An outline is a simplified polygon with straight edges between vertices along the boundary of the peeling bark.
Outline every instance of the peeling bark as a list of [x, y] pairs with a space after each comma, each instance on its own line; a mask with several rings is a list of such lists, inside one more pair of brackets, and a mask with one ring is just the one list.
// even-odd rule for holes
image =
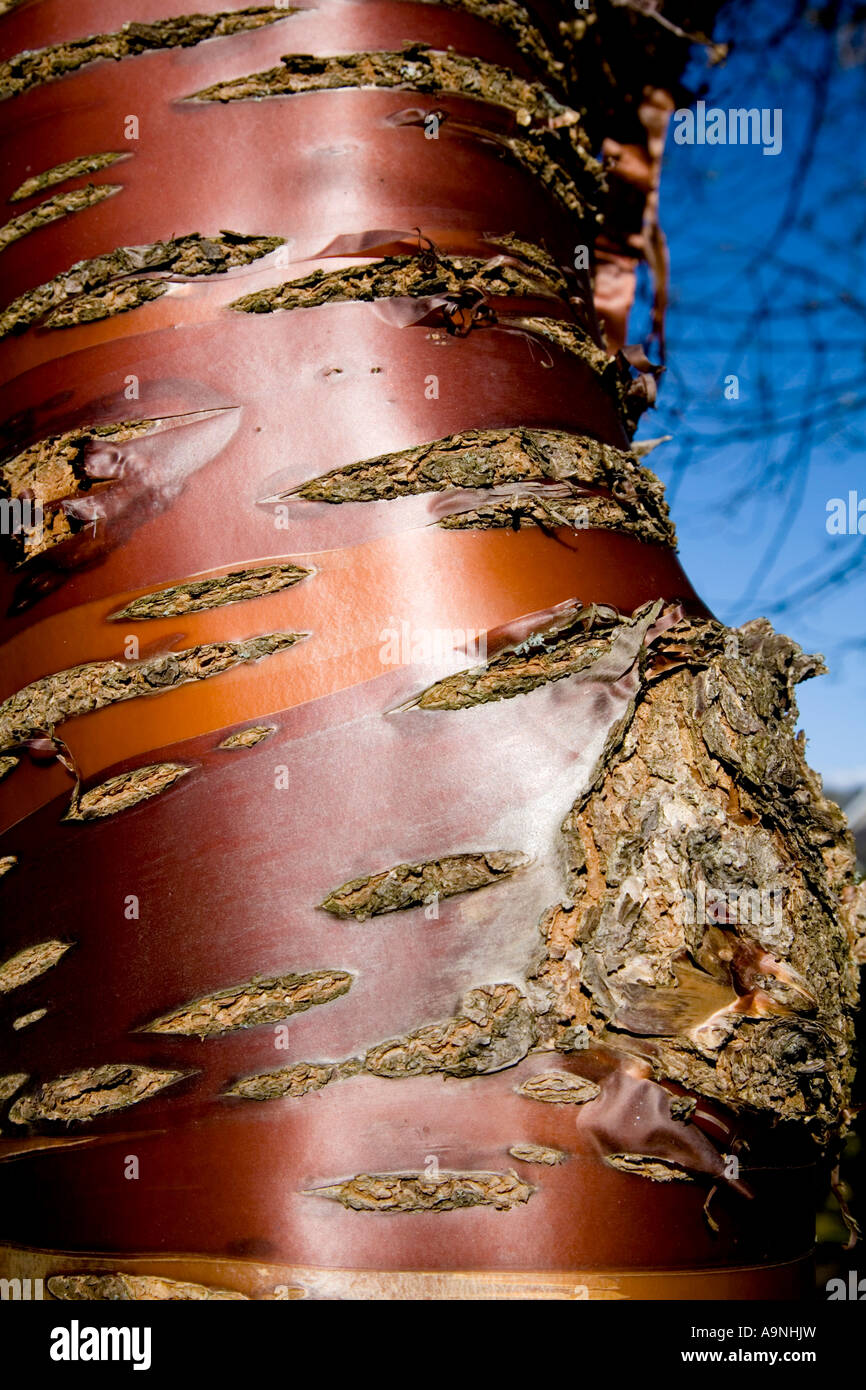
[[429, 266], [421, 256], [386, 256], [374, 262], [332, 271], [319, 270], [299, 279], [259, 290], [232, 302], [230, 308], [247, 313], [266, 313], [318, 307], [327, 303], [370, 301], [399, 297], [422, 298], [426, 296], [457, 295], [467, 291], [490, 297], [567, 297], [567, 287], [561, 273], [552, 261], [536, 259], [534, 265], [500, 264], [496, 257], [486, 262], [476, 257], [436, 256]]
[[402, 1037], [382, 1042], [367, 1052], [364, 1064], [366, 1070], [374, 1075], [395, 1078], [436, 1073], [458, 1077], [466, 1077], [494, 1073], [514, 1065], [527, 1054], [536, 1041], [537, 1031], [532, 1007], [515, 985], [498, 984], [471, 989], [461, 1000], [459, 1013], [453, 1018], [423, 1027]]
[[288, 649], [305, 636], [297, 633], [272, 633], [237, 642], [210, 643], [136, 662], [107, 661], [87, 663], [43, 678], [25, 687], [0, 705], [0, 749], [9, 750], [69, 719], [76, 718], [120, 702], [156, 694], [196, 681], [210, 679], [236, 667]]
[[580, 675], [586, 679], [618, 678], [633, 664], [649, 627], [658, 613], [658, 605], [637, 612], [628, 620], [612, 610], [564, 603], [558, 615], [531, 615], [516, 633], [516, 639], [484, 666], [461, 672], [433, 684], [404, 707], [443, 711], [470, 708], [488, 702], [514, 698], [553, 681]]
[[[214, 237], [195, 234], [148, 245], [124, 247], [89, 260], [77, 262], [66, 272], [13, 300], [0, 314], [0, 339], [39, 323], [46, 328], [63, 327], [107, 318], [166, 293], [170, 282], [165, 276], [196, 278], [222, 274], [268, 255], [284, 242], [282, 237], [255, 237], [224, 230]], [[159, 279], [148, 279], [146, 273], [160, 272]]]
[[251, 30], [285, 19], [297, 11], [286, 7], [252, 6], [242, 10], [213, 14], [182, 15], [150, 23], [128, 22], [117, 32], [97, 35], [19, 54], [0, 66], [0, 100], [8, 99], [37, 86], [56, 80], [98, 60], [118, 60], [161, 49], [191, 46], [211, 39]]
[[0, 227], [0, 251], [17, 241], [46, 225], [98, 204], [122, 191], [123, 185], [98, 184], [56, 195], [6, 223]]
[[623, 1045], [650, 1061], [656, 1073], [738, 1110], [750, 1109], [800, 1121], [820, 1135], [839, 1120], [851, 1078], [852, 1013], [857, 988], [851, 958], [853, 931], [845, 926], [843, 891], [853, 869], [852, 845], [842, 814], [821, 793], [820, 781], [804, 762], [792, 687], [822, 667], [760, 619], [732, 632], [713, 622], [680, 622], [657, 639], [657, 659], [626, 719], [614, 731], [589, 789], [563, 823], [572, 908], [560, 917], [562, 943], [579, 970], [580, 988], [592, 1002], [592, 1028], [612, 1028]]
[[71, 947], [73, 943], [57, 940], [50, 940], [23, 949], [0, 965], [0, 995], [22, 987], [54, 967]]
[[[513, 430], [473, 430], [391, 454], [363, 460], [305, 482], [285, 496], [331, 503], [375, 501], [415, 494], [436, 493], [453, 489], [493, 489], [515, 484], [569, 484], [577, 488], [601, 488], [610, 492], [621, 518], [660, 541], [675, 547], [675, 533], [658, 479], [635, 456], [587, 437], [556, 431], [517, 429]], [[596, 505], [608, 499], [587, 499]]]
[[275, 1023], [315, 1006], [328, 1003], [347, 993], [353, 981], [352, 975], [346, 971], [324, 970], [305, 974], [294, 974], [258, 979], [205, 996], [144, 1026], [142, 1032], [206, 1038], [268, 1023]]
[[0, 757], [0, 783], [15, 770], [21, 761], [19, 757], [11, 756]]
[[648, 1179], [655, 1182], [693, 1182], [694, 1178], [687, 1171], [664, 1159], [644, 1155], [627, 1153], [607, 1154], [604, 1162], [620, 1171]]
[[247, 1301], [247, 1295], [232, 1290], [213, 1288], [199, 1284], [153, 1275], [135, 1275], [124, 1273], [106, 1274], [68, 1274], [51, 1276], [46, 1283], [52, 1298], [66, 1301]]
[[39, 1021], [47, 1015], [48, 1010], [45, 1008], [41, 1008], [20, 1016], [13, 1020], [12, 1026], [14, 1031], [19, 1031]]
[[566, 1161], [569, 1156], [562, 1151], [554, 1148], [530, 1143], [512, 1145], [508, 1151], [510, 1156], [521, 1162], [551, 1166], [556, 1166]]
[[217, 746], [222, 750], [230, 750], [247, 749], [255, 746], [269, 737], [275, 732], [274, 726], [252, 726], [227, 737]]
[[267, 1100], [285, 1097], [299, 1098], [313, 1091], [318, 1091], [338, 1077], [355, 1074], [361, 1069], [360, 1061], [352, 1064], [300, 1063], [244, 1078], [232, 1084], [224, 1094], [254, 1100]]
[[0, 1102], [4, 1102], [12, 1098], [23, 1086], [29, 1079], [28, 1073], [9, 1073], [4, 1075], [0, 1076]]
[[421, 905], [437, 898], [444, 898], [479, 889], [510, 876], [531, 861], [521, 853], [482, 852], [450, 856], [420, 864], [399, 864], [388, 870], [347, 882], [328, 895], [320, 905], [324, 910], [342, 919], [353, 917], [360, 923], [373, 916]]
[[180, 616], [187, 613], [204, 611], [266, 596], [292, 586], [311, 575], [314, 571], [289, 563], [253, 567], [204, 579], [191, 581], [143, 595], [127, 604], [121, 609], [109, 615], [111, 621], [140, 621]]
[[18, 860], [16, 856], [9, 855], [0, 857], [0, 877], [2, 877], [16, 867]]
[[99, 1067], [83, 1069], [41, 1084], [36, 1091], [19, 1098], [9, 1110], [9, 1120], [17, 1124], [28, 1124], [41, 1121], [68, 1123], [89, 1121], [103, 1114], [120, 1110], [147, 1100], [190, 1074], [186, 1071], [155, 1069], [144, 1065], [110, 1064]]
[[23, 181], [8, 198], [10, 202], [23, 201], [62, 183], [98, 172], [117, 162], [131, 157], [129, 153], [111, 152], [98, 152], [93, 154], [80, 156], [57, 164]]
[[360, 1174], [343, 1182], [312, 1190], [304, 1195], [328, 1198], [351, 1210], [382, 1213], [423, 1211], [442, 1212], [477, 1206], [491, 1206], [498, 1210], [504, 1210], [527, 1203], [535, 1189], [512, 1173], [467, 1172], [463, 1173], [442, 1173], [435, 1178], [421, 1174]]
[[76, 792], [63, 819], [67, 822], [85, 822], [117, 814], [165, 792], [192, 770], [189, 766], [175, 763], [151, 764], [113, 777], [82, 793]]
[[539, 82], [527, 81], [505, 68], [455, 53], [439, 51], [422, 44], [407, 44], [403, 50], [321, 56], [294, 54], [283, 56], [282, 66], [207, 87], [190, 95], [192, 101], [226, 101], [258, 99], [342, 88], [400, 88], [429, 93], [474, 96], [513, 112], [518, 125], [525, 128], [554, 121], [566, 128], [579, 127], [579, 115], [552, 96]]
[[528, 1079], [517, 1088], [519, 1093], [529, 1099], [549, 1104], [562, 1105], [581, 1105], [596, 1099], [600, 1093], [600, 1088], [596, 1083], [569, 1072], [562, 1072], [550, 1070]]

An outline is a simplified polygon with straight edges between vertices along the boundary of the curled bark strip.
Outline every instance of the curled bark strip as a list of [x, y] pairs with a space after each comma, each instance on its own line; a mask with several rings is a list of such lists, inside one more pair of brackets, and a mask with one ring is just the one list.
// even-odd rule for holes
[[534, 1012], [529, 1002], [513, 984], [498, 984], [469, 990], [461, 1001], [459, 1014], [444, 1021], [425, 1026], [402, 1037], [385, 1041], [369, 1050], [365, 1058], [365, 1070], [377, 1076], [396, 1078], [437, 1073], [458, 1077], [466, 1077], [493, 1073], [517, 1064], [536, 1042], [537, 1032]]
[[118, 60], [161, 49], [191, 46], [211, 39], [256, 29], [285, 19], [296, 12], [293, 7], [251, 6], [242, 10], [211, 14], [182, 15], [151, 23], [129, 22], [115, 33], [101, 34], [19, 54], [0, 66], [0, 100], [8, 99], [32, 88], [58, 79], [100, 59]]
[[98, 204], [122, 191], [123, 185], [98, 184], [56, 195], [0, 226], [0, 251], [17, 241], [46, 225]]
[[194, 580], [143, 595], [108, 616], [111, 621], [139, 621], [179, 616], [189, 613], [209, 610], [265, 596], [292, 586], [311, 575], [314, 571], [289, 563], [282, 563], [255, 567], [200, 580]]
[[273, 633], [236, 642], [210, 643], [136, 662], [108, 661], [86, 663], [38, 680], [25, 687], [0, 705], [0, 749], [11, 749], [71, 718], [76, 718], [120, 702], [161, 693], [195, 681], [210, 679], [243, 664], [253, 662], [287, 649], [302, 639], [303, 633]]
[[10, 855], [0, 857], [0, 877], [2, 877], [16, 867], [18, 861], [16, 856]]
[[[110, 317], [166, 292], [168, 285], [167, 275], [193, 278], [222, 274], [268, 255], [284, 242], [282, 237], [256, 237], [223, 230], [215, 236], [193, 234], [163, 242], [121, 248], [89, 260], [77, 262], [69, 270], [15, 299], [0, 314], [0, 339], [40, 322], [46, 327], [66, 327]], [[159, 279], [147, 278], [147, 273], [159, 273]]]
[[25, 180], [9, 197], [10, 202], [24, 201], [62, 183], [98, 172], [118, 162], [132, 157], [129, 152], [98, 152], [93, 154], [80, 156], [60, 163], [44, 171]]
[[606, 1154], [604, 1162], [620, 1171], [658, 1182], [694, 1182], [693, 1176], [684, 1169], [665, 1159], [653, 1156], [629, 1153]]
[[14, 1031], [19, 1031], [29, 1026], [45, 1017], [48, 1011], [46, 1008], [41, 1008], [20, 1016], [14, 1020], [12, 1026]]
[[[628, 620], [614, 611], [574, 605], [562, 605], [561, 614], [528, 615], [537, 619], [535, 627], [528, 621], [525, 629], [516, 633], [517, 641], [507, 643], [486, 665], [461, 672], [435, 683], [403, 707], [442, 711], [470, 708], [488, 702], [513, 698], [554, 681], [573, 676], [594, 680], [617, 680], [634, 664], [661, 605], [657, 604], [638, 611]], [[488, 635], [488, 653], [496, 646], [496, 633]]]
[[518, 1093], [529, 1099], [549, 1104], [566, 1105], [579, 1105], [595, 1100], [600, 1093], [600, 1087], [594, 1082], [570, 1072], [550, 1070], [529, 1078], [517, 1088]]
[[71, 947], [73, 943], [56, 940], [47, 941], [23, 949], [0, 965], [0, 995], [24, 986], [54, 967]]
[[85, 822], [114, 815], [139, 804], [166, 791], [192, 770], [190, 766], [174, 763], [149, 765], [111, 778], [83, 793], [76, 792], [63, 819], [68, 822]]
[[93, 457], [105, 442], [124, 442], [149, 433], [157, 426], [158, 421], [143, 419], [79, 428], [48, 436], [4, 459], [0, 465], [0, 490], [13, 497], [30, 494], [44, 505], [56, 502], [77, 492], [92, 487], [102, 474], [93, 472]]
[[344, 88], [409, 88], [414, 91], [474, 97], [512, 111], [519, 126], [527, 128], [536, 124], [577, 127], [580, 119], [577, 113], [557, 100], [541, 84], [521, 78], [508, 69], [453, 52], [436, 50], [415, 42], [400, 50], [321, 56], [294, 54], [283, 56], [282, 66], [213, 85], [191, 94], [188, 101], [227, 101], [257, 99]]
[[442, 1173], [432, 1178], [420, 1173], [404, 1174], [360, 1174], [342, 1182], [311, 1190], [303, 1195], [328, 1198], [351, 1210], [382, 1213], [423, 1211], [440, 1212], [478, 1206], [491, 1206], [498, 1210], [505, 1210], [526, 1203], [536, 1190], [513, 1173], [478, 1172]]
[[339, 270], [319, 270], [299, 279], [259, 290], [232, 302], [230, 308], [247, 313], [262, 313], [316, 307], [330, 303], [380, 300], [407, 297], [415, 299], [472, 292], [483, 297], [567, 297], [566, 282], [552, 260], [525, 267], [519, 264], [500, 264], [498, 257], [486, 262], [478, 257], [437, 256], [430, 265], [420, 256], [387, 256], [376, 261]]
[[556, 1166], [566, 1161], [569, 1155], [558, 1149], [530, 1143], [512, 1145], [508, 1151], [510, 1156], [521, 1162], [551, 1166]]
[[106, 1113], [113, 1112], [145, 1101], [192, 1073], [188, 1071], [154, 1069], [145, 1065], [123, 1064], [110, 1064], [99, 1067], [83, 1069], [41, 1084], [35, 1092], [20, 1097], [10, 1109], [9, 1118], [13, 1123], [26, 1124], [40, 1121], [63, 1122], [86, 1122]]
[[274, 726], [252, 726], [227, 737], [217, 746], [222, 750], [232, 750], [247, 749], [255, 746], [269, 737], [275, 731]]
[[354, 977], [346, 971], [324, 970], [302, 974], [294, 974], [258, 979], [205, 996], [146, 1025], [141, 1031], [148, 1033], [167, 1034], [205, 1038], [268, 1023], [275, 1023], [315, 1006], [328, 1003], [347, 993]]
[[28, 1073], [9, 1073], [0, 1076], [0, 1102], [4, 1102], [12, 1098], [24, 1085], [29, 1079]]
[[347, 882], [328, 895], [320, 905], [322, 909], [342, 919], [354, 918], [360, 923], [375, 915], [411, 908], [433, 900], [479, 889], [507, 877], [530, 862], [527, 855], [497, 851], [449, 856], [419, 864], [399, 864], [388, 870]]
[[135, 1275], [124, 1273], [105, 1274], [68, 1274], [51, 1276], [46, 1283], [53, 1298], [63, 1301], [248, 1301], [248, 1296], [240, 1292], [216, 1288], [154, 1275]]
[[224, 1095], [256, 1100], [267, 1100], [285, 1097], [299, 1098], [310, 1092], [318, 1091], [338, 1077], [356, 1073], [362, 1068], [359, 1061], [347, 1069], [347, 1064], [315, 1063], [300, 1063], [244, 1078], [234, 1083], [225, 1091]]

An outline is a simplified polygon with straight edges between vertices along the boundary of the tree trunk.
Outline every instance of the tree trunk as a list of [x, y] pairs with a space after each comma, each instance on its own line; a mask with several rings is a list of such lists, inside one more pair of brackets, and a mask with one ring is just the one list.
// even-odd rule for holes
[[[582, 13], [552, 0], [324, 1], [318, 9], [207, 4], [179, 18], [177, 0], [6, 1], [0, 119], [8, 129], [0, 356], [7, 536], [0, 754], [4, 912], [0, 1274], [44, 1280], [53, 1298], [796, 1298], [808, 1285], [815, 1182], [846, 1121], [859, 906], [846, 824], [805, 764], [792, 688], [821, 667], [762, 620], [728, 631], [701, 604], [681, 570], [661, 486], [629, 441], [656, 382], [648, 361], [623, 348], [637, 262], [650, 261], [663, 307], [664, 247], [655, 218], [659, 154], [690, 42], [633, 5]], [[710, 25], [713, 5], [665, 6], [675, 30]]]

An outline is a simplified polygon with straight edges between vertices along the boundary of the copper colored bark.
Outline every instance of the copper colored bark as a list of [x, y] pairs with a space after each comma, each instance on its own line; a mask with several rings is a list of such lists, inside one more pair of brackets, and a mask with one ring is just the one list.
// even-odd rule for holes
[[[794, 686], [821, 667], [760, 621], [732, 633], [712, 618], [683, 574], [661, 486], [629, 441], [655, 389], [655, 370], [624, 346], [630, 276], [638, 256], [665, 268], [656, 204], [659, 147], [693, 33], [710, 27], [714, 3], [668, 3], [674, 30], [633, 6], [601, 7], [584, 21], [550, 0], [356, 0], [295, 9], [206, 3], [191, 17], [171, 0], [89, 0], [90, 28], [66, 0], [2, 7], [5, 241], [0, 268], [1, 500], [44, 511], [3, 541], [0, 719], [0, 879], [6, 925], [0, 980], [0, 1273], [42, 1278], [55, 1299], [797, 1297], [808, 1280], [812, 1186], [849, 1106], [855, 952], [866, 914], [841, 813], [827, 802], [795, 736]], [[595, 279], [576, 254], [602, 230]], [[617, 161], [606, 184], [593, 154]]]

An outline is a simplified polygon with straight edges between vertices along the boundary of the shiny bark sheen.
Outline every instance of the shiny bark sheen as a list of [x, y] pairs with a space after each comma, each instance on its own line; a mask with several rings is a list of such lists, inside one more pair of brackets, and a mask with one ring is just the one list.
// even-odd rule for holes
[[[610, 277], [661, 264], [655, 217], [659, 147], [693, 36], [710, 27], [714, 4], [665, 3], [666, 28], [647, 6], [601, 5], [583, 17], [555, 0], [323, 0], [314, 8], [203, 4], [183, 15], [175, 0], [0, 4], [4, 165], [0, 324], [0, 498], [21, 523], [3, 539], [0, 800], [3, 942], [0, 958], [0, 1274], [42, 1278], [55, 1300], [798, 1297], [807, 1285], [814, 1183], [847, 1121], [855, 981], [866, 913], [844, 821], [804, 762], [793, 687], [823, 668], [760, 620], [730, 632], [711, 617], [681, 571], [662, 487], [629, 440], [656, 380], [641, 354], [623, 354], [627, 302]], [[595, 292], [576, 250], [600, 238]]]

